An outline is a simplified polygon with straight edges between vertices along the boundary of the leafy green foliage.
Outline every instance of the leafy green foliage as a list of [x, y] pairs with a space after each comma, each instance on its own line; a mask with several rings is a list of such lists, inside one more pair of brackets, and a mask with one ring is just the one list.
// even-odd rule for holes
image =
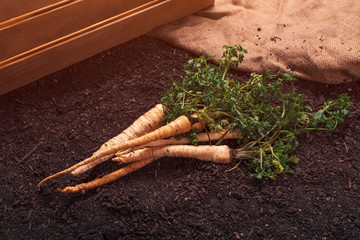
[[[232, 131], [238, 131], [244, 137], [238, 141], [239, 146], [238, 151], [245, 151], [251, 155], [251, 159], [238, 159], [243, 161], [249, 173], [253, 176], [260, 179], [264, 177], [274, 178], [280, 173], [290, 171], [288, 163], [296, 163], [300, 160], [295, 156], [290, 155], [296, 148], [298, 144], [297, 135], [306, 130], [320, 130], [331, 134], [339, 123], [344, 121], [351, 105], [350, 97], [345, 94], [340, 94], [337, 100], [325, 102], [321, 110], [313, 112], [310, 106], [303, 102], [303, 95], [294, 91], [295, 74], [288, 72], [283, 73], [276, 69], [274, 73], [265, 70], [262, 74], [252, 73], [249, 80], [244, 83], [229, 78], [225, 75], [231, 67], [235, 67], [243, 61], [244, 55], [248, 51], [239, 45], [224, 46], [224, 52], [218, 66], [210, 63], [213, 57], [202, 57], [191, 59], [185, 67], [185, 76], [182, 82], [173, 81], [173, 86], [163, 95], [162, 102], [165, 110], [164, 123], [169, 123], [181, 115], [189, 116], [195, 113], [201, 121], [206, 122], [209, 131], [216, 132], [228, 128]], [[188, 135], [194, 139], [192, 144], [197, 144], [196, 133], [192, 132]], [[289, 85], [291, 90], [286, 92], [284, 86]]]

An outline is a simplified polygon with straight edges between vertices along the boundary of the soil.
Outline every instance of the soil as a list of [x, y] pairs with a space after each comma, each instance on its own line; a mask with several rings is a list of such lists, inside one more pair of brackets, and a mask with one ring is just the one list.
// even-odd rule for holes
[[[0, 239], [360, 239], [360, 233], [360, 91], [360, 81], [335, 85], [300, 80], [296, 85], [297, 91], [305, 94], [305, 101], [316, 109], [326, 100], [335, 98], [340, 93], [349, 92], [354, 103], [351, 113], [331, 137], [325, 134], [312, 132], [299, 135], [299, 145], [295, 153], [302, 160], [296, 165], [292, 165], [294, 172], [281, 175], [277, 180], [257, 180], [238, 170], [226, 172], [231, 166], [186, 159], [161, 159], [142, 169], [105, 186], [73, 194], [64, 195], [56, 191], [57, 188], [93, 180], [119, 168], [116, 164], [109, 161], [78, 177], [64, 175], [45, 183], [40, 192], [36, 190], [36, 184], [45, 177], [64, 169], [89, 156], [105, 141], [119, 133], [145, 112], [159, 102], [162, 94], [171, 85], [169, 78], [181, 80], [184, 65], [192, 54], [155, 39], [143, 36], [92, 57], [0, 97], [0, 184]], [[248, 77], [248, 73], [232, 71], [232, 78], [243, 79]]]

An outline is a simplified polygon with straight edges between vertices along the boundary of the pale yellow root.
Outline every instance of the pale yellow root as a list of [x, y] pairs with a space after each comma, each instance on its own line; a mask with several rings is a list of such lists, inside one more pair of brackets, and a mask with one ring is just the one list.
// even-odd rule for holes
[[[99, 150], [96, 151], [93, 155], [98, 153], [105, 149], [139, 137], [144, 135], [158, 128], [162, 125], [162, 118], [164, 114], [163, 110], [163, 106], [161, 104], [157, 104], [154, 108], [151, 109], [143, 115], [133, 122], [133, 124], [126, 129], [120, 134], [111, 139], [102, 145]], [[89, 170], [99, 164], [113, 157], [115, 154], [109, 154], [98, 159], [85, 165], [79, 167], [70, 173], [75, 176], [76, 176], [85, 172]]]
[[215, 146], [203, 145], [199, 146], [187, 145], [168, 145], [170, 146], [165, 146], [149, 148], [141, 149], [112, 159], [121, 163], [127, 163], [131, 162], [140, 161], [144, 159], [152, 158], [173, 157], [192, 158], [205, 161], [209, 161], [217, 163], [230, 163], [232, 159], [232, 151], [227, 145]]
[[[226, 130], [222, 130], [224, 131], [217, 132], [213, 132], [209, 133], [203, 132], [199, 134], [198, 135], [198, 141], [201, 142], [207, 142], [220, 140], [221, 138], [225, 140], [226, 139], [241, 139], [242, 137], [237, 131], [231, 132], [230, 132]], [[148, 143], [140, 146], [133, 149], [133, 151], [144, 148], [151, 147], [155, 147], [169, 145], [178, 145], [189, 144], [191, 143], [191, 139], [186, 137], [184, 137], [180, 139], [174, 138], [176, 137], [172, 137], [168, 139], [163, 139]], [[114, 155], [119, 156], [125, 154], [125, 152], [120, 151]]]
[[[129, 127], [120, 134], [110, 140], [106, 143], [102, 145], [98, 151], [94, 153], [92, 157], [88, 158], [83, 161], [76, 164], [69, 168], [47, 177], [38, 183], [37, 187], [40, 189], [41, 185], [48, 180], [57, 177], [57, 176], [71, 172], [80, 167], [84, 166], [85, 167], [74, 174], [77, 175], [81, 173], [86, 171], [94, 166], [99, 163], [107, 160], [114, 156], [115, 152], [107, 151], [110, 148], [114, 147], [114, 145], [125, 142], [131, 139], [133, 139], [159, 128], [162, 124], [163, 108], [160, 103], [139, 118]], [[96, 160], [97, 160], [97, 163], [91, 163]], [[93, 157], [100, 155], [102, 157]], [[100, 161], [96, 159], [101, 159]]]
[[102, 150], [129, 140], [137, 138], [155, 130], [162, 126], [162, 118], [164, 114], [162, 104], [158, 104], [153, 108], [151, 109], [143, 115], [133, 122], [133, 124], [117, 136], [109, 140], [108, 142], [103, 144], [100, 148]]
[[192, 127], [192, 124], [189, 118], [183, 115], [179, 117], [175, 120], [166, 125], [159, 128], [145, 135], [140, 137], [109, 148], [104, 151], [100, 153], [96, 154], [89, 158], [90, 161], [92, 161], [109, 154], [113, 154], [121, 150], [125, 150], [131, 148], [132, 148], [154, 141], [161, 139], [166, 138], [173, 136], [190, 131]]
[[[102, 157], [85, 165], [79, 167], [72, 171], [71, 173], [73, 176], [77, 176], [91, 169], [97, 165], [105, 161], [106, 161], [114, 156], [114, 154], [110, 154]], [[86, 158], [85, 160], [87, 160]]]
[[147, 159], [140, 161], [135, 162], [128, 165], [118, 170], [100, 178], [98, 178], [90, 182], [84, 183], [74, 186], [69, 186], [62, 189], [58, 188], [60, 189], [57, 190], [63, 193], [73, 193], [78, 192], [82, 190], [86, 190], [101, 186], [105, 184], [109, 183], [127, 175], [130, 173], [135, 171], [147, 165], [156, 160], [155, 158], [151, 159]]

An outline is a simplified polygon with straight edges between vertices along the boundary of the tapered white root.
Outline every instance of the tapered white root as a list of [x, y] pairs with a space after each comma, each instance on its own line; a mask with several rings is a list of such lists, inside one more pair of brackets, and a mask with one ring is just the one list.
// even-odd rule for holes
[[[219, 132], [211, 132], [209, 133], [203, 132], [198, 135], [198, 141], [201, 142], [206, 142], [217, 141], [221, 139], [225, 140], [226, 139], [241, 139], [242, 137], [237, 131], [231, 132], [227, 130], [223, 130]], [[193, 141], [190, 138], [184, 137], [180, 139], [174, 138], [176, 137], [172, 137], [168, 139], [163, 139], [151, 142], [140, 146], [133, 149], [133, 151], [144, 148], [151, 147], [155, 147], [169, 145], [180, 145], [189, 144]], [[123, 155], [125, 153], [121, 151], [114, 154], [117, 156]]]
[[168, 145], [170, 146], [165, 146], [149, 148], [141, 149], [112, 159], [121, 163], [127, 163], [139, 161], [150, 158], [175, 157], [192, 158], [204, 161], [209, 161], [217, 163], [230, 163], [232, 159], [232, 151], [227, 145], [215, 146], [204, 145], [200, 146], [184, 145]]
[[149, 164], [161, 157], [175, 157], [192, 158], [205, 161], [210, 161], [218, 163], [230, 163], [235, 158], [241, 158], [250, 157], [247, 152], [239, 150], [234, 150], [225, 145], [219, 146], [210, 146], [174, 145], [166, 146], [142, 149], [136, 151], [128, 154], [123, 155], [116, 159], [122, 162], [130, 163], [130, 164], [118, 170], [103, 177], [99, 178], [87, 183], [83, 183], [75, 186], [70, 186], [57, 190], [63, 193], [74, 193], [82, 190], [86, 190], [101, 186], [116, 180]]
[[85, 165], [79, 167], [72, 171], [71, 173], [73, 176], [77, 176], [91, 169], [97, 165], [101, 163], [106, 161], [114, 156], [114, 154], [109, 154], [111, 155], [107, 155], [93, 161]]
[[157, 159], [154, 158], [152, 159], [147, 159], [140, 161], [135, 162], [124, 167], [118, 170], [100, 178], [98, 178], [90, 182], [84, 183], [74, 186], [70, 186], [66, 187], [63, 189], [59, 189], [57, 190], [63, 193], [74, 193], [82, 190], [86, 190], [101, 186], [105, 184], [109, 183], [127, 175], [130, 173], [135, 171], [151, 163]]
[[110, 154], [114, 154], [118, 151], [136, 147], [150, 142], [173, 136], [190, 131], [192, 127], [192, 124], [189, 118], [185, 116], [180, 116], [175, 120], [171, 122], [167, 125], [161, 127], [145, 135], [140, 137], [109, 148], [103, 151], [96, 154], [89, 158], [89, 161], [93, 161], [106, 155]]

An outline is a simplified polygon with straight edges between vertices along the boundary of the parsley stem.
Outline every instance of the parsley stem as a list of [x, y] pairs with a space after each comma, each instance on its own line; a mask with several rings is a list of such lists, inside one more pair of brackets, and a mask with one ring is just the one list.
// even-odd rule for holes
[[259, 149], [260, 155], [260, 167], [262, 172], [268, 177], [272, 179], [273, 179], [275, 178], [264, 171], [263, 166], [263, 149], [261, 148]]

